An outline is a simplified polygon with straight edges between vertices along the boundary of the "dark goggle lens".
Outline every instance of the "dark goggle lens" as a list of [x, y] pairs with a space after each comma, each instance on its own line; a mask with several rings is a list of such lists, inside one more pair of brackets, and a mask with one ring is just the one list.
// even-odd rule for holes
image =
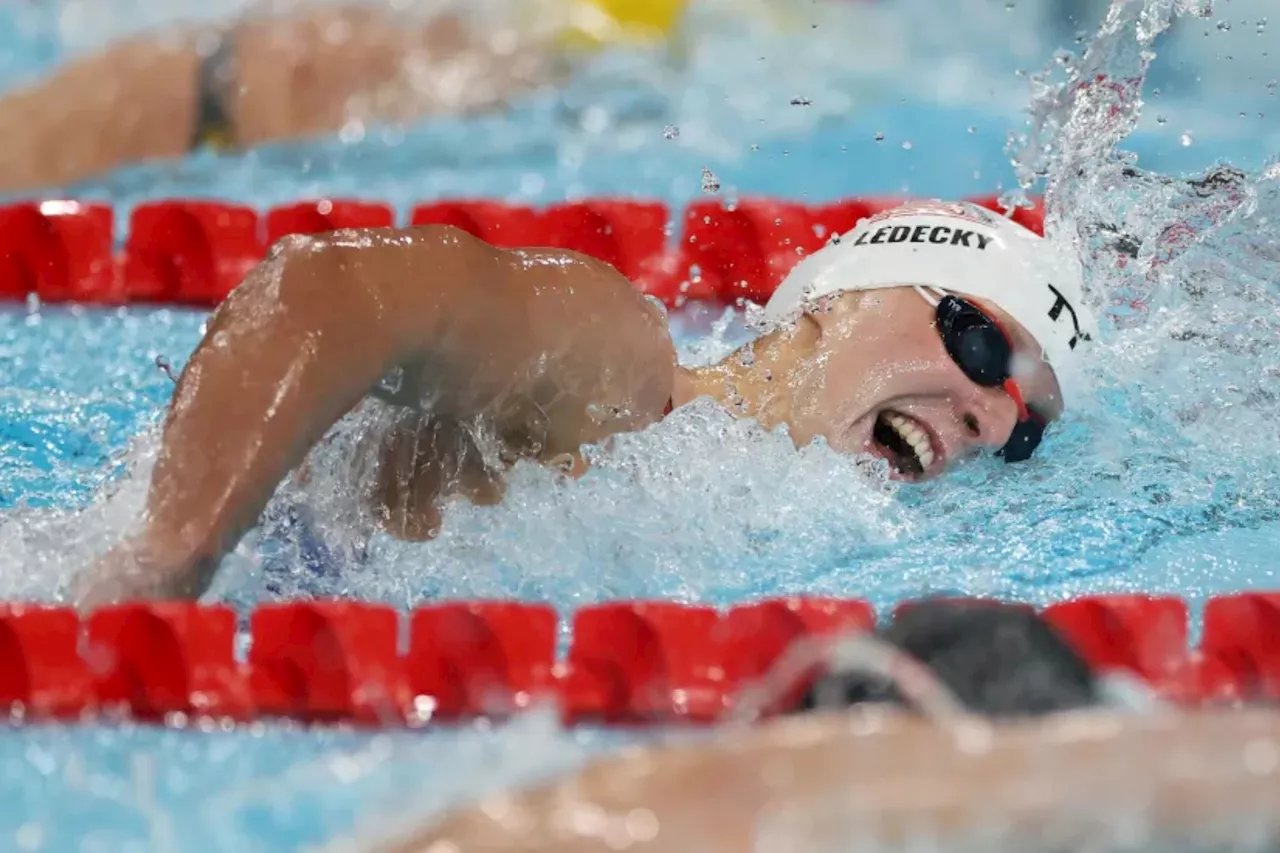
[[[937, 305], [937, 322], [946, 350], [969, 380], [982, 387], [999, 387], [1009, 380], [1013, 350], [1011, 342], [995, 321], [974, 305], [962, 299], [947, 295]], [[1033, 414], [1016, 424], [1007, 443], [997, 454], [1008, 463], [1024, 461], [1030, 457], [1041, 442], [1045, 428], [1045, 420]]]
[[970, 303], [952, 296], [946, 296], [937, 304], [938, 326], [946, 349], [951, 357], [970, 380], [983, 387], [998, 387], [1010, 378], [1009, 367], [1013, 355], [1011, 343], [1000, 328], [984, 313]]

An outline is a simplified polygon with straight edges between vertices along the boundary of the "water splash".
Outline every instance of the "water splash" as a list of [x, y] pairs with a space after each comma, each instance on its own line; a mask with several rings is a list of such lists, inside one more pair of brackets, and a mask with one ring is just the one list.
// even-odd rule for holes
[[[964, 465], [950, 478], [921, 487], [893, 488], [879, 471], [816, 446], [796, 451], [787, 438], [697, 405], [654, 428], [593, 450], [594, 472], [576, 485], [529, 465], [516, 468], [508, 504], [491, 510], [453, 504], [441, 539], [421, 546], [389, 541], [376, 532], [343, 486], [367, 476], [360, 438], [387, 416], [371, 405], [343, 424], [311, 458], [313, 478], [281, 487], [261, 532], [229, 559], [215, 595], [241, 604], [302, 594], [346, 594], [407, 605], [433, 596], [546, 598], [564, 609], [615, 595], [727, 601], [786, 592], [868, 596], [879, 606], [925, 592], [995, 595], [1042, 602], [1084, 592], [1171, 591], [1195, 600], [1218, 591], [1275, 586], [1274, 551], [1280, 536], [1280, 409], [1276, 224], [1280, 169], [1217, 168], [1187, 179], [1151, 173], [1118, 146], [1141, 118], [1155, 37], [1172, 20], [1196, 20], [1199, 4], [1117, 2], [1084, 56], [1056, 61], [1039, 81], [1024, 138], [1009, 151], [1019, 181], [1046, 184], [1052, 230], [1085, 258], [1090, 298], [1107, 314], [1108, 333], [1090, 370], [1095, 392], [1048, 440], [1042, 457], [1014, 470], [988, 459]], [[155, 444], [148, 429], [171, 386], [154, 366], [157, 353], [178, 361], [198, 336], [199, 317], [184, 317], [166, 331], [157, 314], [94, 318], [44, 309], [31, 317], [0, 315], [6, 386], [0, 397], [0, 437], [6, 462], [0, 538], [0, 595], [54, 598], [64, 576], [136, 517]], [[688, 145], [698, 157], [682, 168], [693, 194], [703, 154], [727, 139], [743, 149], [756, 131], [744, 120], [726, 121], [726, 111], [748, 115], [772, 94], [810, 94], [813, 107], [781, 111], [804, 129], [850, 107], [837, 72], [828, 87], [803, 79], [818, 60], [809, 52], [803, 64], [771, 81], [760, 71], [733, 90], [740, 102], [708, 108], [712, 86], [693, 87], [682, 107], [654, 119], [683, 127], [678, 142], [645, 132], [668, 151]], [[404, 764], [374, 756], [365, 769], [394, 805], [431, 810], [459, 792], [422, 766], [468, 766], [494, 785], [523, 757], [535, 766], [573, 745], [570, 736], [528, 731], [499, 740], [487, 762], [469, 763], [466, 752], [413, 753]], [[236, 821], [212, 826], [208, 849], [240, 849], [267, 822], [289, 843], [330, 809], [355, 808], [350, 763], [321, 744], [324, 786], [290, 776], [280, 782], [280, 801], [255, 811], [228, 793]], [[102, 751], [100, 731], [44, 743], [8, 740], [12, 802], [33, 796], [29, 768], [60, 777], [73, 756]], [[581, 145], [576, 166], [555, 159], [581, 137], [564, 142], [550, 119], [524, 137], [549, 162], [546, 194], [578, 182], [609, 189], [616, 178], [590, 172], [592, 148]], [[228, 762], [297, 755], [296, 748], [273, 750], [239, 732], [174, 772], [177, 778], [226, 781]], [[712, 334], [704, 323], [682, 341], [687, 361], [713, 360], [732, 350], [740, 318], [730, 316]], [[230, 192], [264, 175], [257, 160], [229, 168], [213, 185]], [[484, 191], [490, 185], [452, 183], [436, 173], [398, 192]], [[670, 179], [665, 163], [649, 161], [625, 180], [664, 188]], [[253, 198], [297, 196], [296, 160], [282, 159], [290, 175]], [[736, 68], [724, 40], [695, 57], [695, 63]], [[490, 170], [493, 188], [517, 185], [529, 163]], [[48, 802], [78, 801], [74, 791], [41, 782]], [[171, 811], [191, 811], [180, 780], [170, 785]], [[432, 793], [418, 804], [395, 798], [416, 784]], [[469, 126], [458, 138], [510, 139]], [[894, 127], [892, 137], [926, 143], [915, 129]], [[1176, 119], [1204, 145], [1208, 129]], [[329, 187], [323, 168], [307, 179]], [[114, 457], [139, 432], [130, 454]]]

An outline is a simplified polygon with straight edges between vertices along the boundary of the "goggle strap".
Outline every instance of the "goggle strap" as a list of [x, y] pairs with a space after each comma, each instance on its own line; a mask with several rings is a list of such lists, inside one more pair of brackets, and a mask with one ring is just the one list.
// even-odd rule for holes
[[1011, 398], [1015, 403], [1019, 416], [1019, 422], [1024, 422], [1030, 419], [1031, 416], [1020, 389], [1016, 381], [1012, 379], [1007, 379], [1003, 385], [1003, 389]]
[[918, 285], [912, 285], [913, 289], [932, 307], [936, 309], [939, 303], [939, 299], [929, 292], [932, 288], [926, 289], [925, 287]]

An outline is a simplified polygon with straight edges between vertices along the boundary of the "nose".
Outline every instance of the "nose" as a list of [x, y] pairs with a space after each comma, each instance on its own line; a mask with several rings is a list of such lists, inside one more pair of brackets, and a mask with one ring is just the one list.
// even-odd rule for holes
[[1006, 445], [1019, 418], [1018, 406], [1003, 389], [978, 387], [961, 411], [961, 419], [971, 448], [978, 449], [998, 450]]

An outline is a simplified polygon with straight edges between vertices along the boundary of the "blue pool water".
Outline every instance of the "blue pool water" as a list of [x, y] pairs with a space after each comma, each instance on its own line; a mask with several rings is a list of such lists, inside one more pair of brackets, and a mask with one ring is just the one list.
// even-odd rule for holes
[[[802, 592], [868, 597], [880, 606], [928, 592], [998, 595], [1043, 602], [1088, 592], [1167, 591], [1197, 602], [1218, 592], [1277, 587], [1273, 556], [1280, 541], [1280, 378], [1276, 175], [1270, 164], [1280, 145], [1272, 54], [1280, 45], [1263, 0], [1230, 0], [1208, 18], [1180, 17], [1158, 50], [1125, 159], [1085, 149], [1125, 130], [1089, 124], [1046, 134], [1055, 198], [1067, 200], [1067, 223], [1089, 237], [1092, 298], [1110, 310], [1104, 354], [1089, 369], [1092, 393], [1049, 439], [1044, 455], [1015, 471], [982, 459], [929, 486], [901, 489], [819, 446], [794, 451], [786, 438], [695, 406], [599, 455], [591, 475], [569, 488], [535, 467], [517, 469], [509, 498], [500, 508], [451, 507], [443, 536], [424, 546], [365, 536], [330, 487], [358, 462], [357, 438], [380, 417], [374, 408], [357, 413], [312, 460], [318, 475], [307, 488], [282, 488], [262, 529], [228, 559], [212, 597], [239, 605], [320, 592], [409, 605], [437, 597], [507, 596], [551, 601], [563, 610], [610, 597], [663, 597], [725, 604], [762, 595]], [[403, 209], [422, 199], [464, 195], [539, 201], [604, 193], [656, 197], [678, 204], [700, 195], [701, 169], [712, 169], [727, 196], [768, 193], [817, 201], [861, 193], [972, 194], [1015, 185], [1008, 135], [1024, 133], [1036, 75], [1075, 34], [1048, 2], [957, 0], [832, 1], [814, 14], [819, 25], [775, 33], [713, 0], [693, 18], [685, 68], [638, 56], [608, 56], [561, 89], [524, 98], [503, 115], [433, 121], [402, 136], [367, 127], [358, 141], [282, 146], [248, 155], [142, 166], [68, 190], [128, 206], [142, 199], [195, 194], [264, 204], [322, 194], [388, 199]], [[0, 734], [0, 848], [26, 850], [250, 851], [302, 849], [411, 807], [430, 811], [489, 787], [545, 774], [618, 744], [621, 734], [563, 733], [536, 717], [502, 730], [381, 735], [263, 729], [221, 732], [49, 728]], [[180, 367], [200, 335], [202, 313], [145, 309], [98, 311], [18, 305], [0, 315], [0, 597], [55, 599], [65, 578], [120, 534], [137, 510], [155, 441], [152, 429], [172, 388], [156, 358]], [[19, 6], [0, 76], [12, 84], [85, 48], [110, 30], [83, 23], [109, 19], [118, 29], [196, 13], [192, 8], [63, 3]], [[703, 309], [672, 318], [686, 360], [715, 358], [744, 336], [741, 320]], [[1137, 15], [1096, 39], [1094, 61], [1122, 76], [1141, 65]], [[337, 569], [320, 577], [304, 566], [281, 519], [298, 510], [309, 518]], [[1195, 226], [1198, 240], [1160, 266], [1152, 238], [1173, 223]], [[1227, 162], [1240, 170], [1202, 188], [1167, 181]], [[1110, 227], [1148, 240], [1121, 270]], [[1070, 163], [1087, 164], [1085, 178], [1071, 178]], [[1100, 11], [1078, 27], [1097, 30]], [[1149, 0], [1153, 15], [1173, 1]]]

